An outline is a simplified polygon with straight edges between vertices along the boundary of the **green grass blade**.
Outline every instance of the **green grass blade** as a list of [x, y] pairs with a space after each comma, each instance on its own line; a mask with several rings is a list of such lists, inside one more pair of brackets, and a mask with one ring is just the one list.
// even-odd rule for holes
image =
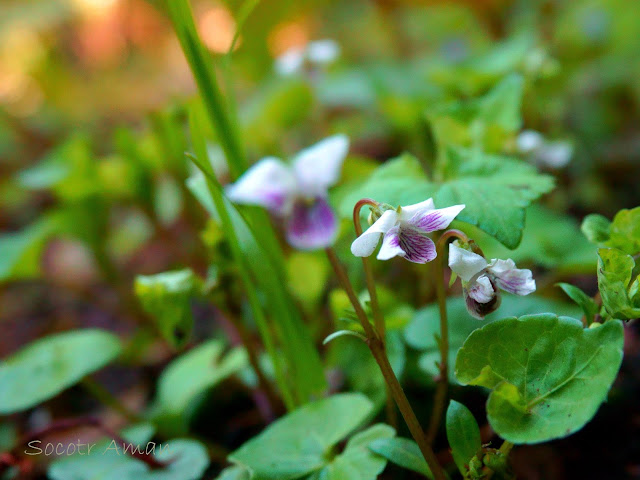
[[176, 33], [193, 74], [204, 103], [205, 107], [218, 134], [218, 139], [229, 163], [230, 172], [235, 179], [242, 174], [247, 166], [246, 160], [242, 148], [236, 126], [231, 120], [226, 103], [218, 84], [212, 60], [200, 39], [196, 29], [190, 5], [188, 0], [167, 0], [168, 11]]
[[245, 260], [235, 228], [219, 183], [208, 160], [205, 140], [201, 133], [193, 111], [190, 115], [190, 123], [193, 144], [196, 155], [192, 160], [205, 176], [210, 195], [214, 203], [234, 258], [238, 266], [239, 273], [247, 295], [254, 319], [260, 333], [266, 350], [271, 359], [274, 366], [276, 381], [283, 397], [284, 402], [289, 410], [296, 406], [293, 396], [288, 385], [276, 347], [272, 332], [268, 325], [255, 287], [251, 279], [248, 267]]

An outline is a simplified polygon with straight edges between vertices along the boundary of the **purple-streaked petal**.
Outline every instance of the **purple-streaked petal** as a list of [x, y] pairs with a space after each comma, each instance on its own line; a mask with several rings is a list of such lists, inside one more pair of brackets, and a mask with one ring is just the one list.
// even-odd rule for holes
[[447, 228], [454, 219], [465, 207], [465, 205], [457, 205], [445, 208], [433, 210], [423, 214], [417, 214], [413, 216], [409, 222], [411, 224], [427, 233]]
[[488, 276], [483, 274], [468, 284], [467, 288], [468, 294], [472, 299], [479, 303], [488, 303], [496, 296], [496, 292]]
[[246, 171], [237, 181], [226, 188], [226, 194], [233, 203], [259, 205], [269, 209], [272, 213], [282, 216], [288, 215], [292, 204], [293, 198], [297, 190], [297, 182], [290, 168], [280, 160], [274, 157], [266, 157], [258, 162]]
[[486, 303], [481, 303], [477, 301], [471, 296], [469, 295], [469, 291], [465, 288], [463, 288], [463, 293], [468, 313], [475, 318], [482, 320], [487, 315], [493, 312], [500, 306], [501, 298], [499, 292], [495, 292], [495, 295]]
[[502, 260], [493, 259], [487, 270], [494, 276], [496, 285], [501, 289], [510, 293], [521, 295], [527, 295], [536, 291], [536, 285], [535, 281], [532, 277], [532, 272], [528, 269], [517, 269], [512, 259]]
[[337, 219], [332, 209], [324, 198], [319, 198], [311, 203], [300, 200], [294, 204], [292, 213], [287, 222], [287, 240], [293, 247], [303, 250], [314, 250], [329, 247], [334, 243], [337, 231]]
[[398, 225], [392, 228], [384, 235], [381, 247], [376, 259], [383, 260], [388, 260], [396, 256], [405, 256], [406, 252], [400, 247], [399, 228]]
[[325, 196], [328, 188], [338, 181], [343, 163], [349, 148], [349, 138], [345, 135], [333, 135], [302, 151], [297, 155], [293, 163], [293, 167], [301, 192], [313, 196]]
[[400, 216], [403, 221], [410, 221], [414, 216], [419, 215], [425, 214], [435, 209], [435, 207], [432, 197], [422, 202], [415, 204], [401, 207]]
[[449, 246], [449, 251], [448, 264], [451, 270], [459, 276], [464, 281], [468, 282], [476, 275], [486, 268], [488, 264], [485, 258], [480, 255], [457, 246], [453, 242]]
[[405, 252], [404, 258], [414, 263], [427, 263], [435, 259], [437, 255], [435, 243], [420, 231], [410, 227], [404, 227], [401, 225], [399, 230], [398, 243], [399, 247]]
[[398, 215], [396, 211], [392, 210], [387, 210], [381, 215], [379, 219], [357, 238], [351, 245], [351, 251], [353, 255], [360, 257], [370, 256], [376, 248], [382, 235], [387, 233], [392, 228], [395, 226], [398, 220]]

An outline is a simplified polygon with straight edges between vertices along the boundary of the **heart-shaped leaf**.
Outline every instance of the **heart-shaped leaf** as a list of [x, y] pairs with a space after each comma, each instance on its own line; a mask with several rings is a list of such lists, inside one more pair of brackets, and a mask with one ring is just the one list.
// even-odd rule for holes
[[172, 432], [181, 433], [185, 431], [193, 401], [202, 393], [218, 384], [247, 365], [247, 356], [245, 350], [239, 348], [232, 350], [223, 356], [225, 347], [223, 342], [219, 340], [212, 340], [198, 346], [177, 358], [163, 371], [159, 379], [157, 392], [154, 404], [154, 416], [160, 423], [164, 429]]
[[464, 203], [467, 207], [458, 215], [457, 220], [472, 224], [494, 237], [510, 249], [516, 248], [521, 241], [525, 217], [525, 208], [533, 201], [553, 188], [554, 182], [551, 176], [539, 174], [532, 166], [511, 158], [480, 153], [462, 148], [449, 148], [444, 181], [440, 183], [429, 181], [423, 176], [418, 160], [407, 154], [385, 163], [363, 182], [353, 182], [339, 189], [335, 197], [341, 215], [350, 219], [355, 203], [362, 198], [368, 197], [394, 206], [415, 204], [432, 196], [438, 208]]
[[84, 329], [44, 337], [28, 345], [0, 363], [0, 414], [8, 414], [28, 409], [52, 397], [81, 380], [85, 376], [103, 367], [115, 359], [121, 353], [121, 344], [119, 338], [108, 332], [95, 329]]
[[373, 409], [373, 404], [362, 394], [340, 394], [305, 405], [282, 418], [268, 427], [259, 435], [250, 440], [228, 457], [230, 461], [246, 467], [254, 474], [254, 480], [285, 480], [296, 479], [320, 470], [329, 464], [327, 455], [336, 444], [342, 440], [365, 420]]
[[595, 328], [583, 329], [579, 320], [548, 314], [539, 314], [495, 321], [472, 333], [458, 353], [455, 370], [458, 380], [464, 384], [483, 386], [492, 390], [487, 403], [487, 415], [492, 428], [503, 438], [513, 443], [536, 443], [566, 436], [582, 428], [594, 415], [604, 400], [616, 376], [622, 360], [623, 330], [620, 321], [610, 321]]
[[[518, 297], [510, 295], [504, 295], [500, 308], [495, 312], [487, 316], [484, 322], [480, 322], [469, 315], [463, 297], [452, 297], [447, 300], [447, 305], [449, 328], [449, 365], [454, 365], [458, 351], [470, 333], [489, 322], [500, 318], [547, 312], [554, 312], [569, 316], [580, 316], [580, 310], [572, 304], [554, 301], [533, 295]], [[439, 334], [439, 313], [437, 304], [431, 304], [416, 312], [411, 322], [405, 329], [404, 334], [406, 342], [412, 347], [423, 352], [419, 360], [420, 369], [431, 378], [439, 374], [437, 363], [440, 359], [440, 352], [435, 336]], [[450, 369], [450, 381], [456, 382], [452, 369]]]

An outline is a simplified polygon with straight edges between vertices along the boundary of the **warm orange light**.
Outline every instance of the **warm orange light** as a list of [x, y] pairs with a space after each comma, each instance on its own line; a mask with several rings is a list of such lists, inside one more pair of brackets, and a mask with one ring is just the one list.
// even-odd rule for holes
[[83, 14], [92, 16], [95, 15], [103, 15], [114, 9], [120, 0], [73, 0], [73, 5]]
[[230, 49], [236, 29], [236, 24], [234, 19], [230, 12], [222, 6], [216, 6], [209, 9], [202, 14], [198, 23], [200, 34], [204, 44], [211, 50], [218, 53], [225, 53]]
[[309, 41], [309, 28], [305, 21], [297, 21], [278, 25], [271, 33], [268, 40], [270, 53], [275, 57], [279, 56], [290, 49], [298, 47], [304, 47]]

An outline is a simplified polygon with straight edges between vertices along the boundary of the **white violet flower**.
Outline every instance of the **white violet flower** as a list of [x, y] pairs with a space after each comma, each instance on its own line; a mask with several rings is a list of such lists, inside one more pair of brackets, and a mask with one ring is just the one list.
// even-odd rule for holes
[[528, 156], [532, 163], [542, 167], [557, 169], [565, 167], [570, 161], [573, 154], [573, 147], [569, 142], [563, 141], [549, 141], [540, 133], [534, 130], [523, 130], [518, 136], [516, 140], [517, 147], [520, 152]]
[[311, 42], [302, 47], [295, 47], [288, 50], [277, 58], [275, 64], [275, 68], [278, 73], [282, 75], [290, 75], [301, 72], [307, 63], [312, 66], [325, 66], [331, 63], [337, 59], [340, 53], [340, 47], [335, 41], [328, 39]]
[[428, 233], [447, 228], [456, 216], [464, 209], [466, 205], [458, 205], [436, 210], [432, 198], [420, 203], [408, 206], [400, 207], [396, 210], [391, 209], [387, 210], [361, 235], [352, 243], [351, 250], [354, 255], [361, 257], [369, 256], [373, 253], [382, 237], [382, 245], [377, 256], [378, 260], [387, 260], [396, 256], [400, 256], [413, 263], [427, 263], [436, 258], [436, 247], [433, 241], [428, 237]]
[[458, 246], [454, 241], [449, 247], [449, 268], [461, 278], [464, 296], [469, 313], [476, 318], [481, 319], [498, 308], [501, 301], [498, 289], [522, 296], [532, 293], [536, 290], [536, 284], [529, 269], [517, 269], [513, 260], [492, 259], [490, 263], [482, 256]]
[[333, 244], [337, 231], [338, 222], [334, 213], [328, 202], [328, 188], [338, 181], [343, 163], [349, 149], [349, 139], [344, 135], [336, 135], [325, 139], [298, 153], [290, 166], [277, 157], [266, 157], [259, 161], [245, 172], [236, 182], [228, 187], [226, 191], [228, 198], [235, 203], [244, 204], [260, 205], [285, 221], [287, 240], [295, 249], [310, 250], [324, 248]]

